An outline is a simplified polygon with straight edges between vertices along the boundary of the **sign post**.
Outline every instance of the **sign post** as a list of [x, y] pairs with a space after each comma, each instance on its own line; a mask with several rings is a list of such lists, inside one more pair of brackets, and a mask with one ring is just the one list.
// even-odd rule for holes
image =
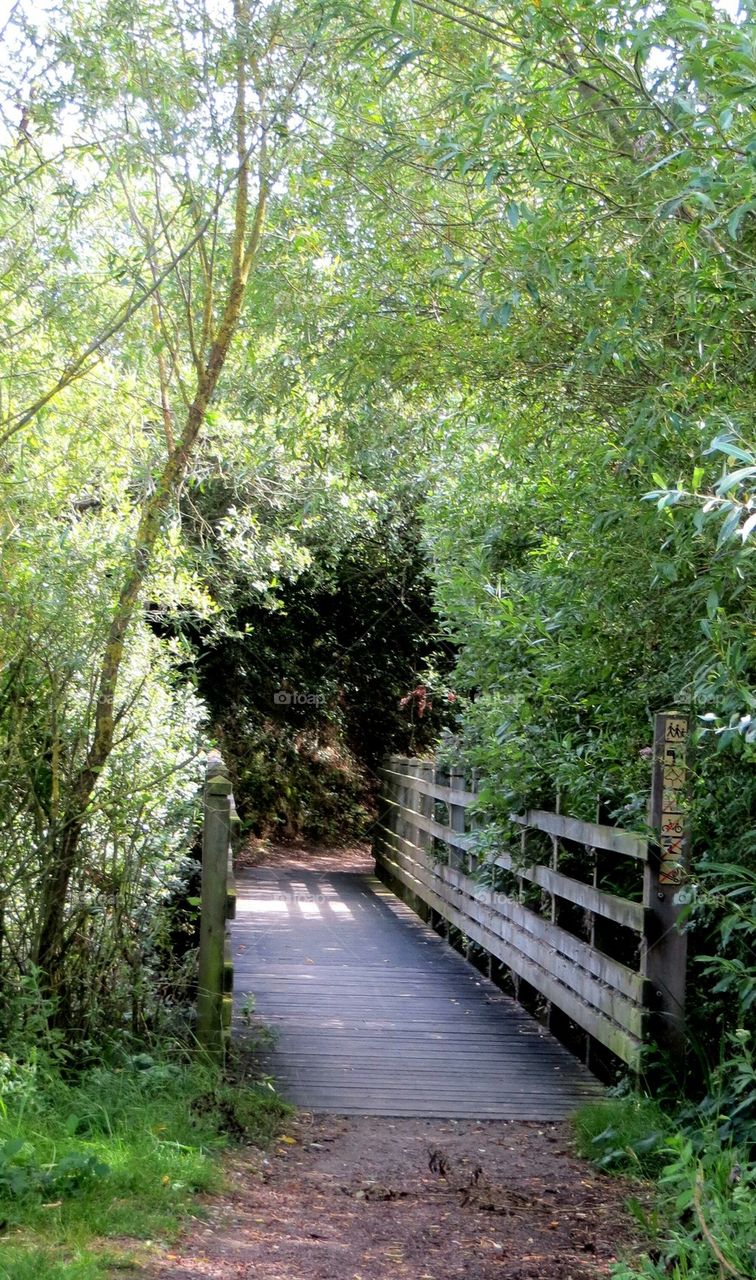
[[650, 846], [644, 886], [645, 930], [643, 972], [647, 982], [647, 1007], [650, 1011], [649, 1039], [668, 1051], [679, 1054], [685, 1049], [685, 1007], [687, 936], [677, 927], [682, 908], [689, 900], [688, 877], [689, 841], [686, 818], [687, 784], [686, 754], [690, 729], [688, 717], [672, 712], [656, 714], [655, 722], [652, 783], [649, 824], [656, 837]]

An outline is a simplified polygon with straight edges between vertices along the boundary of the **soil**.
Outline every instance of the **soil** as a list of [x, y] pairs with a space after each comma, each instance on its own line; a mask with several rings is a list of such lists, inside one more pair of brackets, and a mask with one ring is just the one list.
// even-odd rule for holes
[[227, 1196], [207, 1202], [208, 1222], [194, 1225], [174, 1250], [162, 1254], [139, 1273], [154, 1280], [382, 1280], [404, 1276], [413, 1280], [590, 1280], [609, 1275], [615, 1258], [632, 1249], [632, 1227], [622, 1207], [628, 1186], [595, 1170], [572, 1153], [567, 1125], [302, 1115], [268, 1155], [241, 1151], [229, 1159]]
[[368, 844], [359, 844], [336, 848], [307, 843], [299, 841], [288, 844], [249, 837], [234, 857], [234, 864], [238, 869], [259, 866], [278, 867], [293, 871], [310, 871], [318, 873], [339, 872], [358, 874], [374, 874], [375, 862]]

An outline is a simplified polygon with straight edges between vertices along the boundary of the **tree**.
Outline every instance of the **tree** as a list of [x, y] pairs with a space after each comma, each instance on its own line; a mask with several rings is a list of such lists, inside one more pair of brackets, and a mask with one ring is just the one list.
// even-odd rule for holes
[[[30, 281], [16, 259], [14, 285], [24, 309], [34, 311], [32, 294], [52, 290], [53, 305], [31, 320], [20, 373], [12, 374], [27, 400], [6, 396], [5, 445], [22, 449], [23, 431], [40, 423], [48, 407], [70, 397], [72, 385], [106, 365], [121, 380], [129, 367], [135, 371], [141, 393], [158, 406], [163, 445], [151, 441], [148, 476], [118, 560], [110, 569], [110, 606], [97, 618], [91, 716], [83, 736], [69, 744], [72, 755], [47, 838], [48, 858], [40, 902], [36, 960], [53, 994], [60, 994], [65, 953], [67, 896], [91, 802], [130, 703], [119, 699], [119, 684], [130, 631], [138, 613], [170, 508], [177, 498], [202, 435], [242, 315], [249, 278], [260, 258], [267, 208], [283, 162], [289, 123], [312, 54], [314, 31], [296, 27], [294, 9], [252, 7], [236, 0], [231, 14], [179, 1], [167, 15], [163, 6], [95, 5], [86, 15], [62, 5], [39, 30], [21, 14], [14, 32], [35, 68], [30, 96], [25, 96], [22, 133], [7, 146], [6, 169], [21, 213], [26, 186], [37, 187], [52, 211], [47, 238], [37, 227], [35, 275]], [[60, 289], [60, 263], [45, 245], [57, 224], [61, 199], [68, 201], [73, 225], [67, 257], [83, 232], [85, 245], [72, 270], [78, 301], [83, 255], [88, 271], [105, 275], [99, 301], [112, 299], [111, 317], [92, 336], [79, 328], [59, 374], [38, 373], [40, 348], [55, 350], [69, 301]], [[85, 299], [75, 320], [91, 321]]]

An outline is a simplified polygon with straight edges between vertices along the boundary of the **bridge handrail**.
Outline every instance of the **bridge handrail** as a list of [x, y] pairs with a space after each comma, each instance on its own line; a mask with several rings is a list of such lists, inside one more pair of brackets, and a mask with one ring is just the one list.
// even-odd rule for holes
[[[550, 1026], [555, 1010], [586, 1033], [586, 1056], [590, 1060], [594, 1040], [633, 1068], [638, 1070], [646, 1043], [664, 1038], [664, 1022], [659, 1020], [659, 978], [653, 955], [657, 942], [655, 908], [662, 897], [655, 869], [655, 849], [645, 836], [539, 808], [509, 816], [521, 833], [512, 849], [480, 839], [484, 826], [480, 779], [427, 759], [391, 756], [380, 771], [382, 786], [374, 849], [378, 872], [444, 931], [453, 930], [511, 971], [516, 987], [536, 992], [546, 1001]], [[633, 892], [613, 892], [601, 882], [621, 869]], [[570, 861], [583, 847], [585, 867], [575, 875]], [[634, 960], [629, 954], [629, 940], [634, 933], [638, 947]], [[507, 889], [497, 888], [497, 869], [504, 873]]]

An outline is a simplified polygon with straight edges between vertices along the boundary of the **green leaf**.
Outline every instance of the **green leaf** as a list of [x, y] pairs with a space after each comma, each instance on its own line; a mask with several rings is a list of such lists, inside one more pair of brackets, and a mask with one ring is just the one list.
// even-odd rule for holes
[[737, 239], [740, 226], [743, 220], [747, 214], [753, 211], [754, 207], [753, 202], [747, 202], [737, 206], [730, 215], [727, 222], [727, 229], [728, 233], [733, 240]]
[[422, 56], [423, 52], [421, 48], [407, 50], [393, 65], [387, 78], [384, 83], [384, 87], [388, 86], [391, 82], [399, 76], [402, 70], [409, 64]]
[[687, 152], [687, 148], [681, 148], [665, 156], [639, 174], [639, 180], [647, 176], [669, 164]]
[[756, 466], [756, 455], [747, 451], [734, 443], [731, 435], [726, 434], [715, 438], [709, 446], [704, 452], [707, 454], [715, 452], [720, 452], [732, 457]]
[[756, 479], [756, 465], [753, 465], [741, 468], [727, 474], [717, 483], [716, 488], [718, 494], [723, 494], [740, 484], [750, 479]]
[[718, 548], [724, 545], [734, 534], [738, 526], [741, 514], [740, 510], [737, 506], [735, 509], [730, 511], [723, 523], [718, 537], [717, 544]]

